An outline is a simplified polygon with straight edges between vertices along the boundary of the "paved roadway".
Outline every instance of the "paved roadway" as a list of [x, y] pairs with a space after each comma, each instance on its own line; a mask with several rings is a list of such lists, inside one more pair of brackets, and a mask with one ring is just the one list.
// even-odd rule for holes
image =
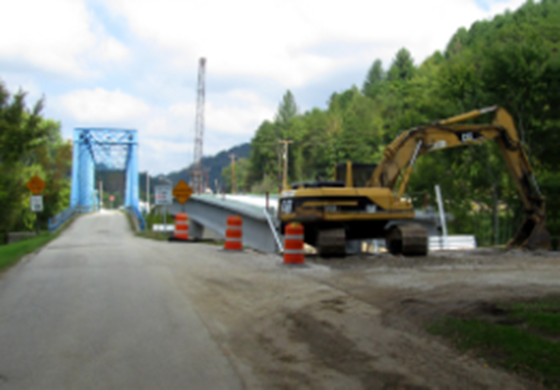
[[242, 389], [241, 380], [218, 345], [214, 342], [185, 292], [177, 285], [169, 259], [153, 250], [150, 241], [133, 237], [122, 214], [113, 211], [79, 217], [69, 229], [35, 256], [19, 265], [0, 278], [0, 389]]

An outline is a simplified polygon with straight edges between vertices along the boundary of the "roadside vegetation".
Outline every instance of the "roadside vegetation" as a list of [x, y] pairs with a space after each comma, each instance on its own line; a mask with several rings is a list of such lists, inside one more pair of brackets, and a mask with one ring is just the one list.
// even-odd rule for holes
[[[167, 241], [172, 234], [171, 232], [167, 232], [153, 231], [152, 229], [154, 224], [163, 224], [164, 220], [163, 215], [156, 213], [156, 209], [154, 207], [149, 214], [144, 214], [144, 217], [146, 225], [144, 231], [136, 231], [133, 219], [133, 217], [129, 212], [123, 211], [128, 221], [131, 231], [138, 237], [151, 239], [161, 241]], [[173, 224], [174, 218], [171, 214], [167, 213], [167, 224]]]
[[434, 334], [443, 336], [451, 340], [458, 349], [484, 359], [488, 364], [502, 367], [514, 373], [519, 374], [537, 383], [552, 389], [560, 389], [560, 297], [548, 297], [537, 300], [489, 305], [474, 315], [459, 317], [449, 317], [431, 324], [429, 330]]
[[[70, 141], [63, 141], [60, 132], [60, 122], [42, 117], [43, 99], [39, 100], [32, 108], [27, 107], [25, 100], [26, 93], [21, 91], [11, 96], [0, 79], [0, 246], [6, 242], [7, 233], [11, 231], [31, 231], [37, 222], [40, 229], [47, 230], [48, 219], [69, 206], [70, 188], [70, 177], [72, 158], [72, 147]], [[42, 193], [44, 210], [39, 213], [30, 212], [30, 192], [24, 185], [35, 173], [47, 183]]]
[[[507, 12], [490, 20], [477, 21], [470, 26], [460, 27], [446, 46], [417, 64], [408, 49], [400, 48], [389, 65], [375, 58], [362, 84], [325, 96], [326, 108], [312, 108], [302, 113], [291, 91], [287, 91], [281, 100], [274, 120], [261, 122], [251, 142], [250, 158], [237, 161], [235, 167], [236, 191], [277, 192], [281, 181], [282, 157], [281, 139], [293, 140], [288, 149], [288, 168], [289, 182], [323, 179], [332, 179], [335, 165], [346, 161], [375, 163], [380, 160], [385, 146], [394, 139], [399, 131], [480, 108], [496, 105], [504, 106], [513, 116], [521, 138], [526, 147], [542, 192], [547, 198], [548, 228], [555, 239], [560, 233], [560, 176], [557, 147], [560, 143], [560, 112], [554, 108], [560, 106], [560, 89], [559, 85], [560, 57], [557, 50], [560, 3], [555, 0], [530, 1], [513, 12]], [[447, 211], [456, 217], [448, 226], [452, 234], [475, 234], [479, 246], [504, 244], [518, 227], [524, 215], [519, 195], [496, 146], [492, 142], [475, 146], [442, 151], [422, 156], [418, 161], [406, 191], [417, 208], [422, 207], [427, 193], [429, 205], [436, 206], [433, 189], [435, 184], [441, 185]], [[231, 185], [231, 171], [230, 167], [223, 169], [223, 179], [229, 189]], [[493, 118], [488, 115], [473, 122], [488, 123]]]
[[138, 237], [151, 239], [159, 241], [167, 241], [172, 234], [173, 233], [168, 233], [153, 231], [146, 230], [146, 231], [137, 232], [134, 234]]
[[39, 233], [36, 237], [28, 238], [18, 242], [7, 245], [0, 245], [0, 274], [17, 263], [25, 256], [40, 249], [51, 241], [57, 238], [65, 229], [69, 227], [78, 216], [75, 215], [66, 222], [55, 232], [44, 231]]
[[0, 246], [0, 273], [17, 263], [22, 257], [39, 249], [55, 238], [58, 235], [47, 232], [41, 232], [38, 236], [7, 245]]

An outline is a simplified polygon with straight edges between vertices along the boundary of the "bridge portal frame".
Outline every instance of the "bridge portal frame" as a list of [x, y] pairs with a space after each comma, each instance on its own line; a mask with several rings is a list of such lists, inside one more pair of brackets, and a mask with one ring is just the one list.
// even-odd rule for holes
[[136, 130], [107, 128], [74, 128], [73, 149], [72, 182], [70, 198], [71, 207], [80, 212], [89, 212], [99, 209], [95, 188], [95, 169], [112, 171], [125, 170], [125, 183], [124, 206], [133, 209], [136, 215], [140, 215], [139, 207], [138, 162], [138, 139]]

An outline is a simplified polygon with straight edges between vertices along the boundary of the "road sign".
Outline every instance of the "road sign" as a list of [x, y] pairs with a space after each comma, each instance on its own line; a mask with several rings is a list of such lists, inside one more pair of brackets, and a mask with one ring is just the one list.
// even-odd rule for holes
[[182, 180], [180, 180], [173, 190], [173, 194], [178, 201], [182, 204], [186, 203], [190, 197], [194, 192], [188, 184]]
[[39, 176], [35, 175], [26, 183], [26, 187], [35, 195], [37, 195], [41, 193], [44, 188], [46, 184]]
[[34, 195], [36, 196], [31, 196], [30, 207], [32, 212], [42, 212], [43, 210], [43, 199], [42, 195]]
[[109, 199], [111, 202], [114, 201], [114, 196], [110, 196]]
[[155, 186], [155, 204], [158, 205], [167, 205], [172, 204], [173, 195], [172, 188], [170, 185], [157, 185], [159, 186]]

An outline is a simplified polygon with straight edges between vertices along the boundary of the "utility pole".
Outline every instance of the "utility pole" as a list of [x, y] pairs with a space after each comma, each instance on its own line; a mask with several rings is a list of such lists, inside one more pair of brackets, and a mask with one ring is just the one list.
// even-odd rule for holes
[[197, 90], [197, 101], [195, 127], [195, 143], [193, 167], [191, 171], [191, 175], [194, 191], [201, 195], [202, 192], [202, 187], [204, 183], [202, 164], [204, 128], [204, 115], [205, 93], [205, 74], [206, 58], [200, 58], [199, 63], [199, 68]]
[[149, 171], [146, 171], [146, 213], [149, 214], [150, 212], [150, 200], [149, 181]]
[[[282, 180], [282, 169], [281, 150], [281, 146], [279, 145], [277, 145], [276, 152], [277, 150], [278, 164], [278, 168], [277, 181], [279, 190], [279, 194], [281, 192]], [[264, 181], [264, 176], [263, 179]]]
[[235, 180], [235, 154], [230, 154], [231, 162], [231, 176], [232, 190], [232, 194], [234, 194], [236, 193]]
[[284, 149], [283, 152], [284, 165], [283, 170], [283, 178], [282, 185], [283, 189], [287, 189], [287, 180], [288, 160], [288, 145], [292, 143], [294, 141], [290, 140], [279, 140], [279, 143], [283, 144]]

